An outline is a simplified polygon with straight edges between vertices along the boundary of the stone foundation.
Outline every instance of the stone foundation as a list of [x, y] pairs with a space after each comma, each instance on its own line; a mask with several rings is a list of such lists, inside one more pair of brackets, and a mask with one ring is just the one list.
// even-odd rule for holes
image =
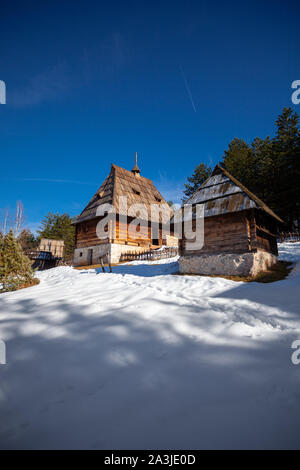
[[111, 263], [115, 264], [120, 262], [121, 255], [124, 253], [131, 252], [143, 252], [149, 248], [145, 247], [133, 246], [114, 243], [110, 244], [110, 257]]
[[[145, 247], [141, 247], [135, 246], [125, 245], [114, 243], [106, 243], [98, 245], [82, 248], [76, 248], [74, 252], [74, 260], [73, 264], [75, 267], [92, 265], [95, 264], [99, 264], [99, 259], [101, 255], [108, 254], [109, 256], [109, 260], [111, 264], [116, 264], [120, 262], [121, 254], [124, 253], [134, 251], [145, 251]], [[92, 259], [90, 263], [90, 259], [89, 250], [92, 250]]]
[[[107, 243], [99, 245], [82, 248], [76, 248], [74, 252], [74, 259], [73, 264], [75, 267], [82, 266], [86, 266], [92, 264], [99, 264], [99, 257], [109, 252], [110, 248], [109, 249], [110, 244], [108, 243]], [[93, 250], [92, 251], [92, 261], [90, 264], [89, 255], [89, 249]]]
[[206, 254], [182, 256], [179, 259], [179, 272], [189, 274], [215, 275], [238, 276], [255, 276], [260, 272], [265, 270], [277, 262], [277, 257], [273, 254], [261, 251], [241, 254]]

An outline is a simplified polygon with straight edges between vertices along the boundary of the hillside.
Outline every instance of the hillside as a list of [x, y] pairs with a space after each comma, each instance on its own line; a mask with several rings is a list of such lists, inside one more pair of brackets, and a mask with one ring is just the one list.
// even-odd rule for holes
[[7, 448], [230, 448], [289, 448], [298, 446], [300, 426], [300, 366], [291, 364], [292, 341], [300, 338], [300, 243], [290, 244], [280, 244], [280, 258], [295, 262], [295, 267], [287, 279], [271, 284], [245, 283], [218, 278], [172, 275], [178, 270], [177, 262], [166, 260], [154, 265], [144, 262], [137, 262], [113, 268], [113, 274], [104, 274], [98, 270], [78, 270], [62, 267], [39, 273], [40, 284], [24, 290], [0, 295], [0, 338], [7, 343], [7, 364], [0, 367], [0, 448]]

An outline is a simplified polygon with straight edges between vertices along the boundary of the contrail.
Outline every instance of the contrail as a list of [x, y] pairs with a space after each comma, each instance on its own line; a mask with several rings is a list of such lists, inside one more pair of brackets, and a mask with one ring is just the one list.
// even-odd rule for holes
[[179, 65], [181, 73], [183, 77], [186, 89], [191, 103], [195, 113], [196, 113], [196, 108], [193, 99], [192, 94], [189, 87], [186, 77], [181, 66], [182, 65]]

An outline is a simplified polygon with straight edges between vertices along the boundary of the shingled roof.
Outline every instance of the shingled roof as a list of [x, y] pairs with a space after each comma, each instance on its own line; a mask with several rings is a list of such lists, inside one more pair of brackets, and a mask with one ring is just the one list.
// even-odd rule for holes
[[[129, 171], [116, 165], [112, 164], [110, 173], [80, 215], [73, 219], [73, 224], [77, 224], [87, 220], [95, 218], [98, 206], [108, 203], [114, 206], [116, 213], [119, 214], [123, 211], [119, 206], [119, 196], [126, 196], [128, 207], [134, 204], [145, 204], [150, 218], [150, 213], [151, 204], [159, 204], [163, 205], [167, 203], [161, 194], [156, 188], [151, 180], [140, 175], [139, 170], [134, 168], [133, 171]], [[166, 212], [164, 216], [170, 216], [170, 212], [167, 208], [162, 212]]]
[[184, 204], [188, 204], [192, 205], [197, 204], [204, 204], [204, 216], [206, 217], [247, 210], [253, 208], [262, 210], [282, 224], [283, 223], [282, 219], [275, 214], [267, 205], [251, 192], [226, 170], [217, 164], [214, 170], [211, 177], [206, 180], [201, 186]]

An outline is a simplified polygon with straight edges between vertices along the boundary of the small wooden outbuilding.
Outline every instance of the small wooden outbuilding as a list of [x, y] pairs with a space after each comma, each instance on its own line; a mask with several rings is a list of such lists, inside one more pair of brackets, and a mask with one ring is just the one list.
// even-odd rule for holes
[[63, 257], [64, 249], [64, 242], [63, 240], [49, 239], [43, 238], [40, 240], [39, 251], [49, 252], [56, 258], [61, 258]]
[[39, 245], [38, 249], [32, 250], [27, 250], [26, 254], [32, 262], [32, 268], [40, 270], [49, 269], [57, 266], [62, 260], [64, 252], [64, 240], [59, 240], [42, 238]]
[[195, 207], [199, 204], [203, 207], [204, 224], [203, 231], [204, 238], [202, 248], [193, 250], [193, 245], [189, 243], [184, 234], [184, 220], [183, 223], [183, 236], [179, 243], [180, 258], [179, 263], [179, 269], [181, 273], [186, 273], [228, 275], [252, 276], [276, 263], [278, 254], [277, 245], [277, 238], [278, 228], [283, 222], [271, 209], [252, 193], [227, 171], [218, 165], [214, 169], [212, 176], [204, 182], [200, 188], [184, 204], [192, 206], [193, 230], [196, 225]]

